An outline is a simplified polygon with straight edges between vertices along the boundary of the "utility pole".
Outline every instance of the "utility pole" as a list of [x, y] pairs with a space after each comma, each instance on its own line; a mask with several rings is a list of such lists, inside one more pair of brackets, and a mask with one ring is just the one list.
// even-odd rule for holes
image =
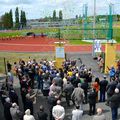
[[92, 53], [93, 57], [95, 57], [94, 47], [96, 36], [96, 29], [95, 31], [96, 27], [96, 0], [94, 0], [94, 12], [93, 25], [93, 40]]

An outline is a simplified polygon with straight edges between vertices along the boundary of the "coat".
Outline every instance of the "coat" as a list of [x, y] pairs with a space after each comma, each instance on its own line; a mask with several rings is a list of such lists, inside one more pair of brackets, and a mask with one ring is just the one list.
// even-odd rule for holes
[[102, 115], [97, 115], [93, 116], [93, 120], [106, 120], [106, 118], [104, 114], [100, 114]]
[[96, 99], [97, 93], [95, 91], [91, 91], [88, 95], [88, 100], [89, 104], [96, 104]]
[[73, 110], [72, 113], [72, 120], [82, 120], [82, 116], [83, 112], [82, 110], [76, 109], [77, 110]]
[[[17, 107], [13, 108], [15, 107], [11, 107], [10, 109], [11, 117], [12, 115], [12, 120], [20, 120], [20, 118], [22, 118], [22, 115], [19, 109]], [[21, 116], [19, 115], [21, 114]]]
[[110, 107], [112, 108], [117, 107], [118, 108], [120, 104], [120, 93], [115, 93], [112, 95], [113, 96], [108, 99], [109, 103], [110, 101]]
[[24, 115], [23, 118], [23, 120], [35, 120], [34, 116], [32, 115]]
[[107, 84], [108, 86], [108, 81], [106, 80], [101, 80], [99, 83], [100, 87], [100, 91], [103, 92], [107, 91], [106, 90]]
[[4, 107], [4, 115], [6, 120], [12, 120], [11, 114], [10, 113], [10, 109], [12, 105], [10, 104], [12, 103], [5, 102]]
[[49, 120], [47, 119], [48, 115], [48, 114], [43, 111], [41, 111], [37, 113], [38, 116], [38, 120]]
[[80, 102], [84, 102], [83, 101], [84, 92], [82, 88], [78, 87], [76, 88], [75, 88], [71, 96], [72, 100], [75, 100], [76, 102], [76, 100]]

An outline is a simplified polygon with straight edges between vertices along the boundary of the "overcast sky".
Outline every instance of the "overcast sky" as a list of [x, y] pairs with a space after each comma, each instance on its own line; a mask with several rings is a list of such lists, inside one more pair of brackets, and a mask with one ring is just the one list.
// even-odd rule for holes
[[[93, 15], [93, 6], [94, 0], [0, 0], [0, 16], [6, 12], [7, 12], [11, 9], [13, 10], [13, 14], [17, 6], [20, 10], [24, 10], [28, 19], [32, 19], [39, 18], [47, 16], [52, 16], [53, 10], [56, 10], [58, 16], [58, 11], [61, 10], [63, 11], [63, 17], [66, 18], [72, 18], [76, 16], [74, 15], [82, 15], [83, 13], [83, 4], [87, 4], [88, 6], [88, 15]], [[96, 0], [97, 10], [97, 14], [108, 14], [109, 10], [109, 6], [108, 8], [109, 3], [112, 3], [114, 6], [114, 14], [120, 14], [120, 0]]]

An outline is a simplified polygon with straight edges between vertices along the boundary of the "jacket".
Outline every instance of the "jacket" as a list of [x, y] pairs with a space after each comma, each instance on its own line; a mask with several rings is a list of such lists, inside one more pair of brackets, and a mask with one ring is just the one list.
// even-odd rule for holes
[[108, 86], [108, 81], [106, 80], [101, 80], [99, 83], [100, 87], [100, 91], [103, 92], [107, 91], [106, 90], [107, 84]]
[[113, 96], [108, 99], [109, 103], [110, 101], [110, 106], [111, 108], [118, 107], [119, 107], [120, 103], [120, 93], [115, 93], [112, 95]]
[[60, 106], [62, 105], [57, 105], [55, 106], [54, 106], [52, 110], [52, 114], [55, 119], [56, 120], [58, 119], [63, 120], [65, 116], [65, 111], [64, 107]]
[[99, 114], [101, 115], [97, 115], [93, 116], [93, 120], [106, 120], [106, 118], [104, 114]]
[[88, 100], [89, 104], [96, 104], [96, 97], [97, 95], [95, 91], [93, 91], [89, 93], [88, 96]]
[[48, 115], [48, 114], [43, 111], [41, 111], [37, 113], [38, 116], [38, 120], [49, 120], [47, 119]]
[[77, 110], [73, 110], [72, 113], [72, 120], [82, 120], [82, 116], [83, 112], [82, 110], [76, 109]]
[[76, 88], [75, 88], [71, 96], [72, 100], [76, 100], [80, 102], [83, 102], [84, 92], [84, 90], [82, 88], [78, 87]]
[[23, 118], [23, 120], [35, 120], [34, 116], [32, 115], [24, 115]]

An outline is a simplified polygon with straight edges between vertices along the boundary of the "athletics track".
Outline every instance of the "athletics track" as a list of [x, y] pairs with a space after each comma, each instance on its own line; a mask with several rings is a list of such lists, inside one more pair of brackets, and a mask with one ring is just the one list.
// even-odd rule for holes
[[[15, 52], [53, 52], [55, 49], [55, 43], [53, 42], [60, 42], [58, 41], [65, 42], [65, 52], [82, 52], [91, 53], [92, 51], [92, 45], [70, 45], [67, 40], [61, 40], [54, 38], [43, 37], [39, 37], [37, 36], [37, 37], [33, 38], [35, 37], [23, 37], [7, 38], [0, 38], [0, 51]], [[117, 45], [117, 51], [120, 51], [120, 45]], [[104, 51], [104, 44], [102, 47], [102, 51]]]

